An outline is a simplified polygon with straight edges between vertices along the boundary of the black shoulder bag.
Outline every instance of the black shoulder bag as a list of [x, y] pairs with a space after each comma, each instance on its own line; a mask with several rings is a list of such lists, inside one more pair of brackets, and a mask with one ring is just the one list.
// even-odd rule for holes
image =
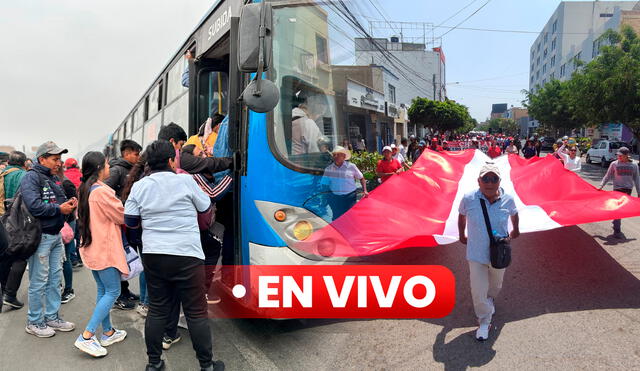
[[508, 238], [498, 238], [493, 235], [487, 208], [484, 199], [480, 199], [490, 244], [490, 254], [491, 266], [496, 269], [503, 269], [509, 266], [511, 259], [511, 247]]

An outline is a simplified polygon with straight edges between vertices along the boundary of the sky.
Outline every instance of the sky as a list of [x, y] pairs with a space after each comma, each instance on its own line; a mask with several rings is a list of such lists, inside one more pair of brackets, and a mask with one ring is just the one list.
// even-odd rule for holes
[[[210, 7], [215, 0], [122, 0], [100, 1], [72, 0], [23, 0], [19, 1], [0, 1], [0, 90], [0, 144], [28, 150], [50, 139], [76, 154], [89, 147], [101, 149], [109, 133], [113, 132]], [[459, 27], [531, 31], [536, 33], [506, 33], [471, 31], [456, 29], [444, 36], [442, 45], [446, 58], [448, 96], [469, 107], [471, 115], [481, 122], [489, 116], [492, 102], [520, 106], [523, 98], [520, 90], [528, 88], [529, 50], [531, 44], [561, 1], [554, 0], [347, 0], [368, 19], [385, 19], [397, 21], [430, 22], [436, 25], [455, 26], [483, 6]], [[451, 29], [438, 27], [433, 33], [437, 36]], [[374, 36], [390, 36], [394, 31], [381, 31]], [[446, 20], [464, 7], [468, 7], [450, 20]]]

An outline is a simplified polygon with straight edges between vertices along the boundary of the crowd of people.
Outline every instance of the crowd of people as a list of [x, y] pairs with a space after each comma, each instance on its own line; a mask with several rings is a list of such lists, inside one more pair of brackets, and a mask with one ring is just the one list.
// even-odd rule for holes
[[[3, 222], [0, 226], [0, 281], [5, 305], [15, 309], [25, 306], [16, 296], [26, 268], [28, 275], [26, 333], [47, 339], [59, 332], [73, 332], [77, 324], [62, 318], [60, 306], [75, 298], [73, 284], [74, 268], [84, 267], [89, 270], [96, 284], [95, 306], [92, 313], [85, 313], [82, 331], [73, 342], [76, 348], [94, 357], [106, 357], [110, 345], [126, 340], [127, 332], [116, 327], [111, 319], [110, 309], [135, 310], [145, 319], [145, 337], [148, 359], [147, 370], [161, 370], [165, 367], [160, 355], [181, 339], [177, 324], [183, 311], [198, 360], [202, 370], [224, 370], [224, 362], [214, 361], [207, 305], [219, 302], [220, 298], [208, 293], [222, 249], [224, 229], [215, 219], [216, 201], [221, 200], [230, 189], [232, 160], [229, 156], [213, 156], [229, 152], [227, 140], [215, 140], [219, 132], [228, 132], [224, 116], [215, 115], [190, 139], [181, 127], [173, 123], [162, 127], [157, 139], [145, 149], [131, 139], [120, 142], [120, 157], [110, 161], [102, 152], [88, 152], [80, 162], [72, 158], [62, 158], [68, 151], [49, 141], [38, 147], [32, 167], [24, 153], [17, 151], [10, 152], [7, 166], [0, 173], [0, 188]], [[12, 221], [30, 216], [34, 221], [21, 231], [12, 227]], [[129, 279], [139, 279], [140, 295], [135, 295], [129, 287]]]
[[[126, 340], [127, 332], [113, 326], [110, 309], [135, 310], [145, 319], [145, 340], [148, 358], [147, 370], [162, 370], [165, 364], [160, 355], [181, 339], [177, 322], [183, 311], [197, 358], [203, 370], [224, 370], [224, 362], [214, 360], [206, 305], [218, 303], [221, 299], [209, 291], [223, 247], [225, 229], [215, 218], [216, 205], [228, 192], [233, 179], [229, 174], [232, 162], [225, 138], [229, 128], [225, 116], [215, 114], [204, 123], [196, 135], [189, 138], [181, 127], [173, 123], [162, 127], [157, 140], [143, 149], [136, 141], [124, 140], [120, 143], [120, 156], [110, 161], [102, 152], [89, 152], [80, 160], [62, 157], [69, 152], [49, 140], [38, 147], [33, 163], [20, 151], [10, 152], [7, 164], [0, 173], [0, 213], [5, 214], [0, 229], [0, 281], [3, 303], [16, 310], [24, 307], [17, 294], [27, 266], [28, 274], [26, 332], [40, 338], [52, 337], [58, 332], [73, 332], [77, 325], [62, 318], [60, 306], [76, 298], [73, 286], [74, 268], [84, 267], [89, 270], [96, 284], [96, 302], [92, 313], [85, 313], [84, 327], [73, 343], [76, 348], [94, 357], [106, 357], [110, 345]], [[460, 241], [467, 246], [473, 304], [479, 324], [476, 336], [479, 340], [487, 340], [494, 307], [493, 302], [501, 287], [504, 270], [493, 268], [489, 261], [490, 236], [485, 235], [482, 212], [492, 224], [497, 238], [512, 239], [518, 237], [518, 216], [513, 199], [500, 188], [501, 174], [495, 165], [488, 163], [481, 171], [478, 179], [479, 189], [462, 198], [459, 210]], [[492, 158], [507, 154], [531, 157], [540, 155], [540, 142], [531, 137], [522, 148], [520, 138], [504, 136], [433, 136], [419, 140], [413, 135], [397, 144], [384, 146], [375, 171], [382, 184], [408, 169], [426, 150], [447, 151], [474, 148], [483, 150]], [[362, 185], [364, 197], [368, 196], [366, 181], [361, 171], [350, 160], [352, 149], [346, 140], [343, 146], [334, 146], [330, 153], [332, 161], [326, 168], [321, 182], [329, 191], [328, 205], [335, 220], [356, 203], [357, 182]], [[621, 147], [601, 182], [600, 189], [611, 181], [615, 191], [631, 194], [633, 187], [640, 193], [640, 173], [627, 148]], [[571, 171], [581, 171], [581, 161], [574, 142], [565, 136], [552, 153]], [[32, 217], [39, 227], [17, 231], [5, 226], [4, 221], [26, 216]], [[613, 220], [614, 237], [623, 238], [620, 220]], [[139, 280], [140, 296], [129, 289], [129, 279]], [[514, 228], [509, 233], [508, 218]]]

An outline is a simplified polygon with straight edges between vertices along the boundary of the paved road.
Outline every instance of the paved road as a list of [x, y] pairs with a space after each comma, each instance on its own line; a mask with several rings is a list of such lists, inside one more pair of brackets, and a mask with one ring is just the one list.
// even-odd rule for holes
[[[374, 262], [382, 264], [405, 263], [445, 265], [453, 271], [457, 280], [457, 304], [450, 316], [435, 320], [318, 320], [296, 321], [238, 320], [211, 320], [215, 352], [231, 370], [374, 369], [434, 369], [457, 370], [481, 366], [488, 369], [640, 369], [640, 218], [623, 220], [623, 229], [629, 240], [619, 241], [611, 238], [610, 221], [523, 235], [514, 245], [514, 262], [507, 271], [503, 291], [496, 303], [497, 309], [490, 341], [478, 344], [473, 337], [475, 328], [463, 246], [458, 244], [435, 248], [413, 248], [374, 257]], [[134, 312], [113, 311], [114, 323], [129, 332], [128, 340], [109, 348], [110, 353], [105, 359], [95, 360], [77, 351], [72, 344], [78, 333], [60, 334], [50, 339], [38, 339], [24, 333], [25, 310], [0, 313], [0, 370], [140, 370], [144, 368], [145, 354], [142, 332], [144, 321]], [[84, 326], [93, 304], [94, 285], [87, 270], [79, 270], [75, 277], [78, 298], [61, 308], [65, 318]], [[187, 338], [165, 353], [170, 370], [193, 370], [198, 366]], [[597, 166], [584, 165], [583, 176], [595, 185], [605, 171]], [[25, 291], [21, 290], [21, 299], [25, 300]]]

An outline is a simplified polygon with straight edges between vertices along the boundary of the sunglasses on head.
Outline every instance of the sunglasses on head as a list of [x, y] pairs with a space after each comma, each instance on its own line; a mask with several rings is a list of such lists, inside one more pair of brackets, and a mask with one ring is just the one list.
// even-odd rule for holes
[[494, 175], [489, 175], [487, 174], [481, 177], [482, 182], [486, 184], [490, 183], [494, 183], [495, 184], [501, 181], [499, 177]]

